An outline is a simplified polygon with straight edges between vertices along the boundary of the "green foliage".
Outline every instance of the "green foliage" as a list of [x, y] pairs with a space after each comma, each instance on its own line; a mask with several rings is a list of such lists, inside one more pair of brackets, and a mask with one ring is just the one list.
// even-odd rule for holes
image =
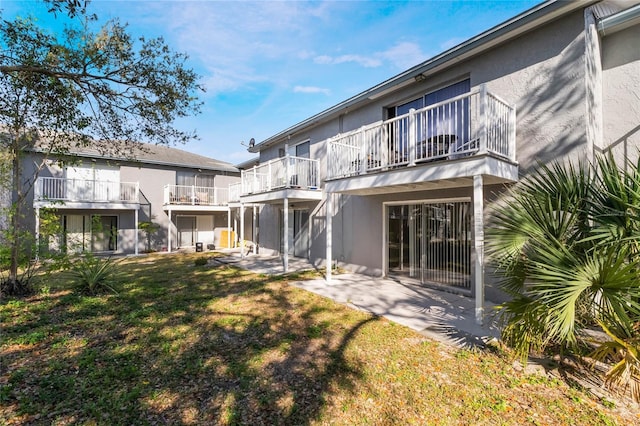
[[194, 260], [194, 265], [197, 266], [202, 266], [207, 265], [208, 261], [209, 260], [205, 257], [199, 257]]
[[[193, 407], [192, 424], [219, 424], [229, 419], [238, 424], [438, 424], [469, 418], [473, 424], [606, 424], [633, 424], [637, 417], [629, 410], [604, 408], [586, 390], [568, 388], [564, 382], [516, 372], [511, 362], [489, 351], [451, 348], [401, 326], [291, 286], [287, 282], [221, 265], [194, 271], [193, 262], [203, 253], [129, 257], [117, 264], [124, 283], [119, 287], [118, 303], [112, 303], [111, 297], [83, 297], [67, 291], [72, 283], [63, 275], [51, 274], [52, 295], [0, 303], [0, 316], [3, 326], [3, 363], [11, 367], [0, 372], [0, 424], [63, 424], [78, 418], [81, 424], [185, 424], [185, 407]], [[291, 280], [320, 278], [315, 271]], [[220, 403], [200, 404], [198, 394]]]
[[638, 267], [640, 228], [640, 164], [626, 164], [620, 169], [612, 156], [598, 158], [594, 165], [577, 164], [544, 166], [513, 188], [508, 197], [492, 214], [493, 219], [487, 233], [488, 253], [498, 273], [503, 276], [502, 287], [513, 299], [502, 305], [503, 339], [525, 358], [530, 351], [541, 351], [552, 345], [570, 350], [578, 348], [582, 328], [600, 326], [614, 342], [601, 342], [593, 355], [599, 359], [608, 359], [616, 363], [607, 376], [608, 383], [632, 387], [635, 399], [640, 399], [638, 388], [640, 366], [637, 355], [640, 345], [636, 329], [640, 321], [640, 271]]
[[138, 228], [145, 233], [146, 237], [146, 252], [152, 252], [152, 239], [155, 233], [160, 229], [160, 225], [156, 223], [151, 220], [147, 221], [143, 221], [138, 224]]
[[[35, 246], [33, 235], [26, 231], [22, 230], [18, 232], [20, 248], [19, 256], [14, 259], [16, 267], [15, 276], [7, 272], [11, 269], [12, 259], [12, 248], [11, 244], [0, 244], [0, 295], [11, 296], [27, 296], [33, 294], [34, 288], [33, 277], [38, 266], [36, 263], [31, 260], [31, 254], [34, 252]], [[0, 240], [7, 242], [12, 242], [12, 234], [5, 234], [4, 236], [0, 236]]]
[[[9, 281], [14, 285], [19, 279], [20, 258], [33, 256], [32, 246], [23, 244], [25, 216], [31, 207], [28, 203], [34, 182], [50, 158], [71, 158], [80, 149], [90, 145], [102, 155], [135, 158], [143, 149], [139, 141], [155, 142], [160, 144], [183, 143], [196, 136], [191, 132], [184, 132], [174, 128], [175, 119], [199, 113], [201, 104], [196, 97], [202, 90], [195, 72], [186, 66], [187, 55], [172, 52], [162, 38], [151, 39], [131, 37], [126, 26], [115, 20], [99, 25], [97, 17], [88, 11], [90, 2], [81, 0], [43, 0], [42, 5], [57, 18], [64, 19], [64, 29], [53, 33], [39, 26], [33, 17], [5, 20], [0, 9], [0, 137], [0, 184], [13, 194], [12, 206], [5, 214], [10, 235], [4, 242], [9, 248]], [[31, 148], [37, 148], [41, 155], [35, 165], [33, 175], [24, 176], [22, 157]]]
[[89, 253], [79, 260], [71, 264], [68, 274], [80, 291], [92, 295], [94, 295], [108, 291], [117, 293], [111, 285], [117, 271], [116, 264], [112, 257], [101, 258]]

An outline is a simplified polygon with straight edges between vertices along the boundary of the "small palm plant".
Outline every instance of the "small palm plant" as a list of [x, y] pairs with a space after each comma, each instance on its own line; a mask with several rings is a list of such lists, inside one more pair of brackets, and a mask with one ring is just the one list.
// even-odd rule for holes
[[612, 156], [597, 159], [595, 166], [586, 165], [556, 164], [541, 167], [527, 179], [516, 185], [492, 215], [492, 223], [487, 232], [487, 250], [499, 275], [504, 276], [501, 286], [513, 298], [502, 306], [503, 339], [525, 358], [530, 351], [540, 351], [553, 346], [575, 351], [584, 341], [581, 332], [586, 327], [599, 326], [612, 340], [599, 343], [592, 356], [601, 360], [608, 359], [616, 364], [607, 375], [607, 383], [631, 387], [633, 397], [640, 400], [640, 364], [638, 360], [639, 341], [637, 337], [637, 327], [640, 322], [640, 273], [638, 261], [640, 236], [640, 165], [626, 164], [624, 169], [618, 168]]
[[72, 264], [68, 272], [72, 280], [74, 280], [80, 291], [87, 293], [91, 295], [95, 295], [107, 291], [118, 293], [111, 285], [116, 272], [116, 263], [111, 257], [107, 258], [101, 258], [89, 253], [84, 255], [82, 259]]

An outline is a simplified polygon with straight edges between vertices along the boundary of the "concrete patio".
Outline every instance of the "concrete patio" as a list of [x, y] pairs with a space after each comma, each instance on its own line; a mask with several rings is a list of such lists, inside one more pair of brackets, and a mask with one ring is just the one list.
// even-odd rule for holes
[[[328, 298], [356, 309], [371, 313], [408, 327], [438, 341], [458, 346], [484, 345], [489, 341], [500, 336], [499, 329], [493, 316], [495, 304], [487, 301], [485, 305], [485, 320], [483, 326], [475, 322], [475, 301], [469, 297], [435, 289], [393, 278], [381, 278], [351, 273], [333, 274], [331, 284], [322, 279], [292, 282], [292, 285]], [[216, 262], [228, 264], [260, 274], [276, 275], [283, 274], [282, 258], [278, 257], [268, 257], [252, 255], [241, 258], [238, 253], [228, 253], [225, 257], [215, 257]], [[308, 260], [290, 257], [289, 262], [289, 272], [316, 269]]]

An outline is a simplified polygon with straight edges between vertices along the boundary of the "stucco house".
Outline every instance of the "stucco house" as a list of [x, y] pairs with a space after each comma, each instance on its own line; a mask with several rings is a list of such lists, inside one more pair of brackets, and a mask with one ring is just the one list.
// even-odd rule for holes
[[[28, 178], [37, 176], [27, 204], [32, 207], [26, 217], [29, 228], [34, 230], [40, 243], [40, 250], [65, 250], [69, 252], [87, 251], [100, 253], [137, 254], [146, 250], [170, 251], [182, 248], [202, 249], [232, 247], [238, 243], [238, 212], [229, 208], [229, 185], [240, 180], [240, 171], [233, 165], [172, 147], [142, 144], [133, 157], [121, 157], [116, 154], [102, 154], [95, 144], [88, 147], [74, 149], [70, 156], [54, 156], [45, 158], [45, 167], [36, 175], [35, 167], [43, 161], [43, 150], [36, 147], [28, 151], [22, 161], [23, 173]], [[53, 213], [59, 222], [61, 232], [53, 235], [42, 235], [40, 217], [45, 210]], [[252, 216], [247, 214], [245, 238], [252, 239]], [[139, 228], [142, 222], [152, 222], [155, 226], [151, 236]]]
[[234, 201], [243, 205], [258, 205], [260, 229], [256, 236], [261, 252], [281, 253], [286, 271], [289, 256], [304, 257], [325, 268], [328, 282], [331, 278], [332, 265], [373, 276], [386, 276], [466, 294], [476, 299], [476, 320], [482, 321], [485, 299], [501, 297], [491, 286], [492, 276], [484, 261], [484, 238], [488, 207], [509, 186], [528, 174], [538, 163], [561, 159], [592, 159], [596, 153], [610, 151], [625, 157], [636, 155], [640, 140], [640, 7], [637, 2], [609, 1], [548, 1], [266, 139], [249, 149], [259, 155], [259, 164], [243, 171]]

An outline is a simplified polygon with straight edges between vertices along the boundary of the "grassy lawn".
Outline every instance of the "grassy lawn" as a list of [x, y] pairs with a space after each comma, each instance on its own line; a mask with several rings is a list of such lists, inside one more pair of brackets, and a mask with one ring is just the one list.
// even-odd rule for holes
[[0, 424], [185, 424], [246, 424], [251, 425], [360, 424], [506, 424], [559, 425], [630, 424], [640, 422], [640, 417], [560, 381], [514, 371], [511, 360], [490, 351], [453, 349], [384, 319], [365, 314], [288, 285], [288, 280], [315, 277], [315, 272], [288, 278], [269, 278], [225, 266], [194, 266], [195, 255], [155, 255], [122, 260], [116, 287], [120, 293], [92, 297], [75, 294], [61, 276], [52, 275], [44, 282], [46, 291], [25, 300], [3, 300], [0, 306], [2, 329], [0, 349]]

